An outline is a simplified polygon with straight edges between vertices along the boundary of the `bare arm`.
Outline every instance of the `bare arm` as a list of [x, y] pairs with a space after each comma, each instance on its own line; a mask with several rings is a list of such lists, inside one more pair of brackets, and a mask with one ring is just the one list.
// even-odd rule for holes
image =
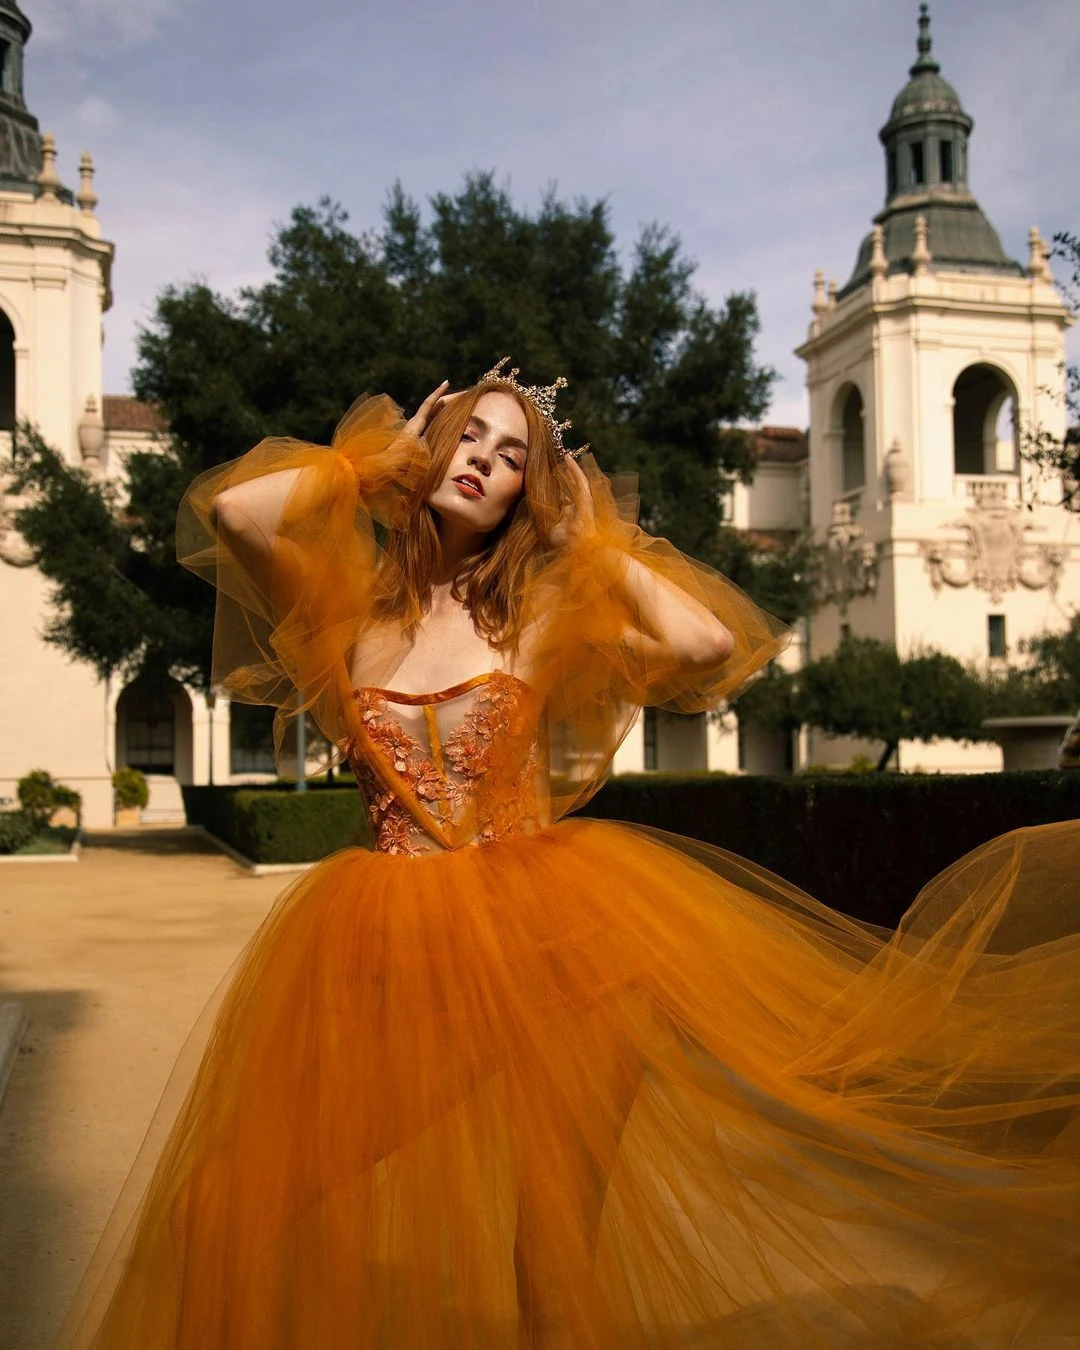
[[[612, 548], [602, 564], [616, 569], [617, 579], [631, 598], [640, 616], [640, 628], [627, 634], [626, 640], [646, 656], [652, 652], [687, 669], [708, 669], [722, 664], [734, 651], [734, 639], [728, 628], [693, 597], [652, 572], [646, 565]], [[588, 479], [576, 461], [564, 460], [571, 500], [552, 534], [552, 542], [563, 547], [586, 541], [595, 531], [595, 516]]]
[[[254, 478], [226, 489], [217, 496], [211, 508], [211, 519], [215, 528], [261, 585], [269, 582], [269, 565], [287, 505], [309, 471], [302, 468], [292, 468]], [[446, 393], [447, 385], [445, 381], [429, 395], [403, 429], [402, 438], [422, 436], [439, 405], [446, 399], [456, 397]]]
[[287, 501], [300, 482], [304, 469], [288, 469], [244, 482], [220, 492], [211, 508], [211, 519], [216, 529], [223, 537], [260, 584], [268, 580], [268, 571], [274, 543], [285, 511]]

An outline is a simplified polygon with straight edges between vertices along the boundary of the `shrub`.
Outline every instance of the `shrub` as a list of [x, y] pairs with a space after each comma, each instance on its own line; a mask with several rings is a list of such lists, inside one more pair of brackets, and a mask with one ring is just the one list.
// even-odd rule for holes
[[23, 812], [35, 821], [35, 829], [39, 830], [45, 827], [56, 810], [65, 807], [72, 809], [78, 817], [81, 811], [81, 796], [77, 791], [63, 784], [55, 782], [47, 771], [35, 769], [20, 779], [17, 785], [17, 795]]
[[210, 833], [252, 861], [262, 863], [314, 861], [343, 847], [369, 844], [370, 837], [362, 800], [356, 788], [327, 788], [300, 793], [272, 785], [266, 788], [188, 787], [182, 788], [188, 823], [201, 825]]
[[146, 777], [141, 771], [128, 767], [123, 767], [113, 772], [112, 779], [116, 804], [119, 809], [142, 808], [147, 806], [149, 799], [149, 791]]
[[[876, 924], [893, 927], [925, 883], [965, 853], [997, 835], [1021, 827], [1080, 817], [1080, 773], [1042, 771], [975, 775], [824, 773], [792, 777], [627, 775], [610, 780], [581, 812], [596, 818], [627, 821], [696, 838], [739, 854], [789, 881], [831, 907]], [[354, 788], [328, 788], [300, 794], [271, 785], [266, 788], [184, 787], [186, 817], [257, 863], [313, 861], [345, 846], [368, 843], [370, 837], [359, 791]]]
[[975, 847], [1013, 829], [1080, 817], [1080, 773], [1029, 771], [978, 775], [837, 773], [776, 777], [689, 777], [629, 774], [610, 780], [584, 809], [583, 815], [634, 822], [696, 838], [746, 857], [800, 887], [830, 907], [864, 920], [893, 927], [928, 880]]
[[24, 847], [39, 833], [41, 827], [37, 818], [23, 809], [0, 812], [0, 855], [12, 854]]

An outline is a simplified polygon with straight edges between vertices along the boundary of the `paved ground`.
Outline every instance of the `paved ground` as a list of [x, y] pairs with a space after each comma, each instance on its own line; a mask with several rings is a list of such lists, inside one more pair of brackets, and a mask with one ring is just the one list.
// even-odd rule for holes
[[206, 843], [181, 831], [160, 830], [91, 837], [77, 865], [8, 864], [0, 872], [0, 1003], [13, 998], [25, 1003], [31, 1019], [0, 1113], [0, 1346], [5, 1350], [47, 1350], [132, 1162], [176, 1054], [206, 1000], [289, 878], [253, 878]]

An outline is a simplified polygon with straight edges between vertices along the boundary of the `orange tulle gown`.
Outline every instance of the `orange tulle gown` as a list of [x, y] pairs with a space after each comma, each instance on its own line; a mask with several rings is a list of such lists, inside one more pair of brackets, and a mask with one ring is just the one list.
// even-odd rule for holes
[[[648, 701], [693, 711], [730, 695], [784, 643], [781, 629], [720, 577], [640, 532], [591, 466], [599, 529], [590, 545], [537, 558], [526, 595], [533, 624], [524, 663], [484, 671], [450, 689], [414, 694], [392, 686], [401, 640], [378, 616], [386, 569], [372, 518], [392, 525], [423, 470], [423, 446], [404, 437], [393, 405], [373, 399], [347, 416], [331, 449], [272, 441], [193, 485], [181, 521], [181, 556], [219, 585], [218, 674], [234, 696], [308, 707], [353, 767], [371, 815], [376, 849], [340, 851], [296, 881], [252, 940], [195, 1040], [194, 1074], [183, 1072], [60, 1342], [115, 1350], [514, 1350], [535, 1346], [788, 1350], [923, 1347], [1054, 1350], [1080, 1346], [1080, 825], [1054, 825], [1001, 838], [965, 858], [925, 889], [895, 935], [840, 916], [752, 864], [704, 844], [643, 829], [562, 816], [597, 786], [634, 710]], [[681, 669], [654, 634], [630, 641], [636, 613], [623, 566], [647, 566], [670, 596], [721, 614], [738, 639], [734, 656], [718, 669]], [[253, 579], [209, 527], [212, 501], [224, 487], [296, 470], [274, 537], [273, 575]]]

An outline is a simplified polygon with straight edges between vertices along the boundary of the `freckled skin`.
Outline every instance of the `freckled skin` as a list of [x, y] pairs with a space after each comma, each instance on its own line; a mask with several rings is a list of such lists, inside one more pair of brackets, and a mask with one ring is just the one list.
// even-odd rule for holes
[[[523, 490], [526, 453], [516, 442], [527, 443], [528, 427], [524, 413], [515, 398], [493, 390], [479, 399], [470, 422], [441, 482], [428, 499], [430, 505], [446, 525], [483, 534], [495, 529], [517, 502]], [[464, 474], [474, 474], [482, 483], [483, 497], [475, 497], [459, 488], [454, 479]]]

